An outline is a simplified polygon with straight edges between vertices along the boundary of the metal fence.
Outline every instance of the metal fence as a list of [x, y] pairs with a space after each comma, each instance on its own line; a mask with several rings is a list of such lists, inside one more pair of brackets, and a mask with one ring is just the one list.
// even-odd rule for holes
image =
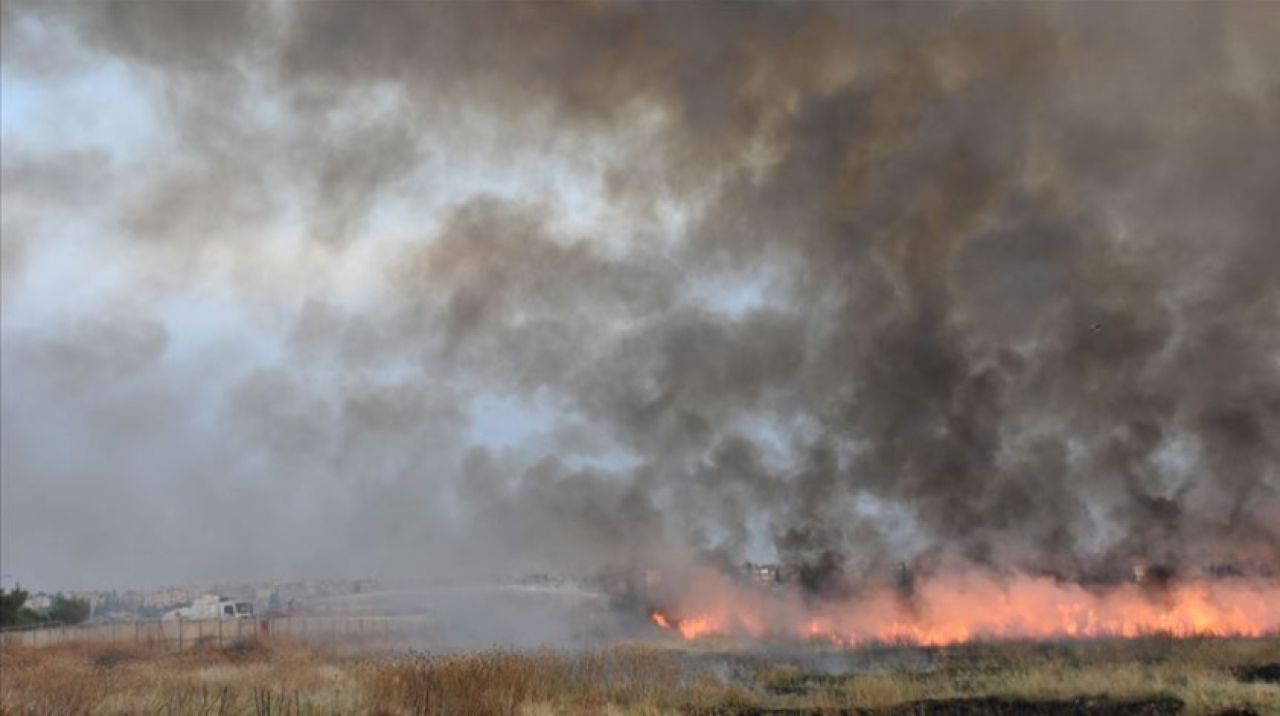
[[281, 639], [333, 644], [391, 642], [424, 634], [429, 623], [421, 618], [384, 617], [310, 616], [243, 619], [216, 619], [146, 620], [49, 626], [41, 625], [0, 631], [0, 647], [17, 646], [42, 647], [70, 643], [130, 643], [168, 646], [179, 651], [198, 646], [224, 646], [250, 639]]

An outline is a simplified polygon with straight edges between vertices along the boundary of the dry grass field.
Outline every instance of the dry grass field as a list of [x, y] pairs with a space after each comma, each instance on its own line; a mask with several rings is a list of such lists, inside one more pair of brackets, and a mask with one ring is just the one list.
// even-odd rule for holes
[[796, 713], [977, 714], [988, 713], [1280, 714], [1280, 684], [1242, 681], [1242, 669], [1280, 662], [1280, 640], [1180, 640], [1149, 639], [1045, 645], [1021, 644], [972, 645], [947, 649], [911, 650], [918, 660], [905, 666], [892, 646], [864, 652], [857, 674], [810, 667], [802, 650], [775, 657], [758, 652], [690, 651], [651, 647], [620, 647], [588, 653], [491, 651], [447, 655], [347, 652], [283, 643], [250, 642], [177, 654], [143, 647], [103, 644], [34, 649], [10, 648], [0, 652], [0, 714], [527, 714], [725, 714]]

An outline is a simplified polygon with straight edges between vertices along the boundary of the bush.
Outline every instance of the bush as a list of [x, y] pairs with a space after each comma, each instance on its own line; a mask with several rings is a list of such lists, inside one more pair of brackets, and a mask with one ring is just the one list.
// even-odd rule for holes
[[91, 611], [90, 603], [86, 599], [64, 596], [59, 593], [53, 600], [47, 616], [52, 621], [67, 624], [76, 624], [84, 621], [89, 618]]
[[0, 589], [0, 626], [19, 626], [39, 622], [39, 616], [32, 610], [24, 606], [29, 594], [16, 585], [14, 589], [7, 591]]

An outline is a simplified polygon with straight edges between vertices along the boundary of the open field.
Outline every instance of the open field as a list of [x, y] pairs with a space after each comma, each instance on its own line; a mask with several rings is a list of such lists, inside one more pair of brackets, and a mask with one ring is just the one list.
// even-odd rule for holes
[[[599, 714], [899, 713], [903, 714], [1068, 713], [1216, 714], [1221, 712], [1280, 714], [1280, 683], [1242, 678], [1249, 669], [1280, 662], [1280, 640], [1177, 640], [1152, 637], [1138, 640], [1051, 644], [993, 644], [934, 649], [889, 646], [845, 651], [802, 649], [768, 652], [714, 648], [695, 651], [654, 646], [622, 646], [594, 652], [492, 651], [445, 655], [344, 651], [275, 641], [269, 644], [252, 641], [179, 653], [138, 645], [86, 644], [34, 649], [15, 647], [0, 651], [0, 712], [7, 714], [112, 714], [116, 713], [203, 714]], [[1256, 676], [1274, 680], [1277, 674], [1264, 671]]]

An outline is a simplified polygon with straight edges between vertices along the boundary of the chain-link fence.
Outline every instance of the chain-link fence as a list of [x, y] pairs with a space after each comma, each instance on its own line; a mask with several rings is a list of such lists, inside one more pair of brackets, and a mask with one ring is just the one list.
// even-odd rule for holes
[[223, 646], [250, 639], [286, 639], [318, 643], [388, 642], [425, 633], [428, 623], [420, 618], [384, 617], [308, 616], [302, 617], [240, 618], [234, 619], [188, 619], [121, 621], [72, 625], [35, 625], [28, 627], [8, 628], [0, 632], [0, 647], [15, 646], [41, 647], [70, 643], [130, 643], [164, 645], [179, 651], [198, 646]]

